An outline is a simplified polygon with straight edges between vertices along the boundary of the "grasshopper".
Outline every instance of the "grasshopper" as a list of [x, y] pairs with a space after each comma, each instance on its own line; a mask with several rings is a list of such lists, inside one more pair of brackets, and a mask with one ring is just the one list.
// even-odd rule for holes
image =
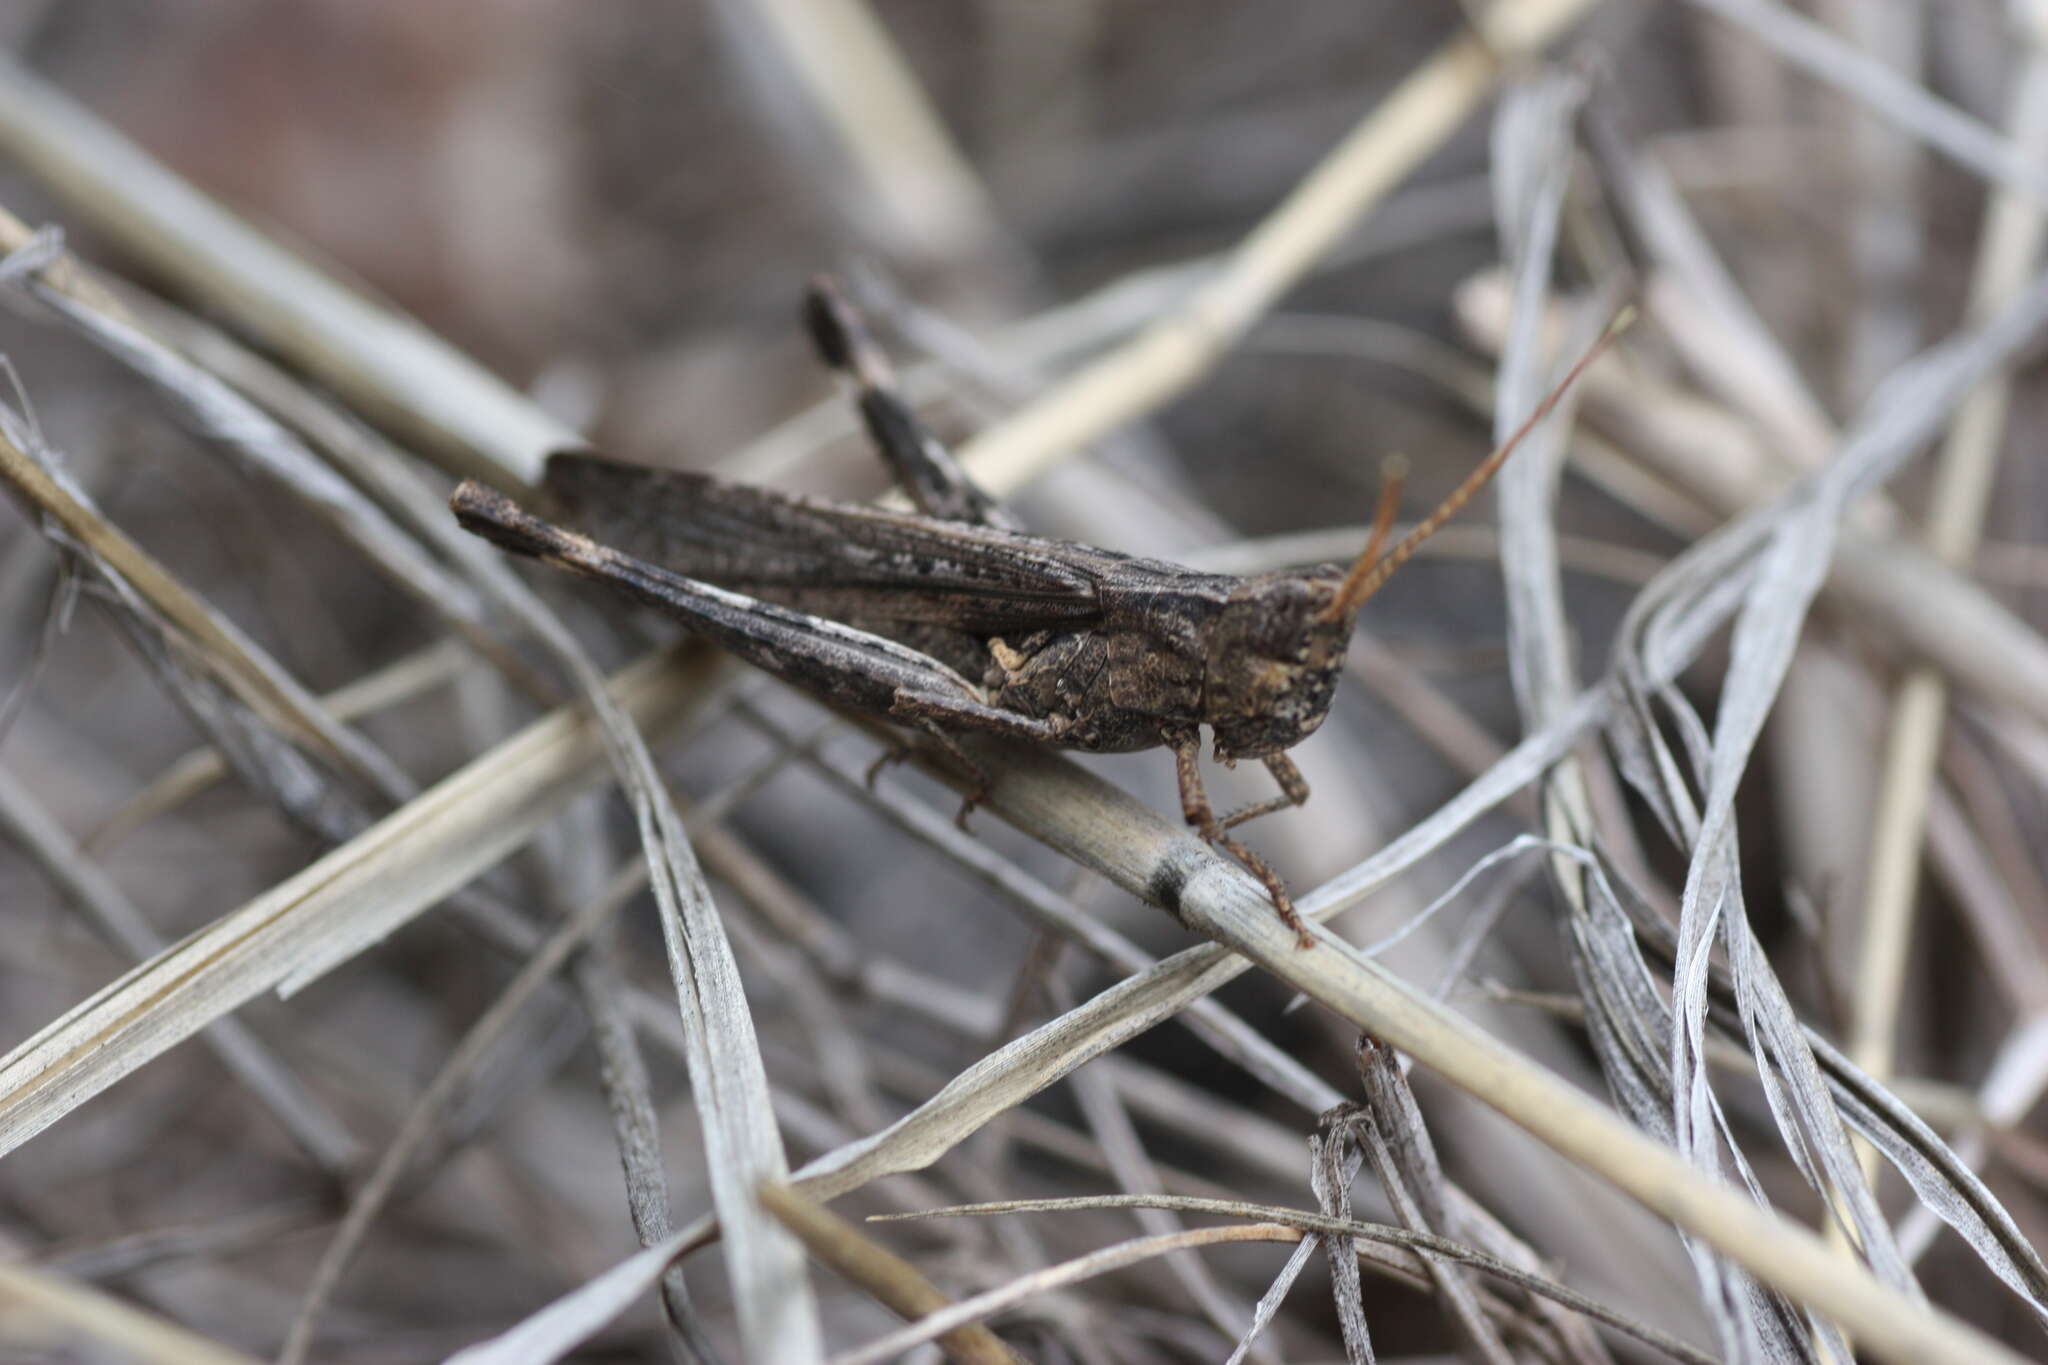
[[[1388, 471], [1365, 549], [1353, 564], [1306, 573], [1216, 574], [1021, 532], [972, 482], [901, 397], [886, 360], [837, 290], [821, 280], [806, 299], [806, 322], [825, 361], [851, 378], [869, 436], [919, 510], [914, 514], [785, 494], [689, 472], [628, 465], [577, 451], [551, 456], [542, 487], [562, 516], [592, 536], [534, 517], [502, 494], [472, 481], [458, 487], [450, 503], [462, 526], [508, 549], [601, 581], [832, 705], [878, 715], [928, 733], [979, 779], [960, 810], [963, 819], [987, 790], [980, 769], [952, 737], [975, 731], [1099, 753], [1171, 749], [1187, 825], [1255, 874], [1305, 946], [1309, 935], [1278, 874], [1229, 832], [1249, 819], [1306, 801], [1309, 787], [1286, 753], [1324, 722], [1361, 604], [1475, 495], [1619, 328], [1611, 326], [1522, 426], [1426, 518], [1389, 550], [1401, 476]], [[1278, 796], [1219, 817], [1207, 797], [1198, 765], [1201, 727], [1209, 727], [1216, 761], [1262, 760], [1279, 788]]]

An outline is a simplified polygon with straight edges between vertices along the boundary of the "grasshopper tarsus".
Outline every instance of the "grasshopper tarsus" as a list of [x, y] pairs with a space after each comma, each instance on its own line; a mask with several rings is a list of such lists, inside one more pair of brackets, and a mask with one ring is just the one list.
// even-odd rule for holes
[[863, 784], [870, 792], [874, 789], [881, 775], [887, 768], [907, 760], [913, 752], [908, 742], [899, 740], [887, 747], [870, 762], [863, 774]]
[[1282, 921], [1295, 931], [1297, 948], [1305, 951], [1315, 947], [1315, 940], [1306, 923], [1292, 904], [1291, 899], [1286, 899], [1283, 892], [1282, 900], [1276, 901], [1276, 908]]
[[1295, 906], [1283, 880], [1261, 857], [1226, 832], [1221, 824], [1212, 819], [1206, 826], [1196, 826], [1196, 833], [1207, 842], [1221, 850], [1251, 873], [1264, 885], [1278, 918], [1295, 933], [1298, 947], [1307, 950], [1315, 943], [1306, 923]]
[[1283, 880], [1262, 858], [1218, 827], [1207, 831], [1198, 831], [1204, 839], [1223, 850], [1260, 880], [1267, 890], [1274, 909], [1282, 923], [1295, 933], [1298, 948], [1305, 950], [1314, 946], [1314, 939], [1301, 915], [1294, 905]]

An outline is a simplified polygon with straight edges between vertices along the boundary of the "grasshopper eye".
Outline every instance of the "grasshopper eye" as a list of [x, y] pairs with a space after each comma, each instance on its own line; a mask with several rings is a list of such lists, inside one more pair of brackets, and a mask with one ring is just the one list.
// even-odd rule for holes
[[1255, 618], [1245, 643], [1260, 657], [1280, 662], [1299, 664], [1307, 662], [1312, 649], [1311, 632], [1296, 612], [1282, 609], [1263, 612]]

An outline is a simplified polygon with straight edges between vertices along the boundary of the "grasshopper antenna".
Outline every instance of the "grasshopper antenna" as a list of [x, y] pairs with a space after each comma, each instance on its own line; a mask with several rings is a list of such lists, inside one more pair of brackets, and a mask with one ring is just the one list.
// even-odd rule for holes
[[[1378, 562], [1399, 510], [1400, 500], [1409, 465], [1406, 456], [1394, 453], [1381, 462], [1380, 490], [1372, 524], [1365, 549], [1340, 588], [1337, 601], [1342, 604], [1350, 596], [1352, 580], [1370, 573]], [[1357, 601], [1362, 602], [1365, 596], [1358, 596]]]
[[1322, 619], [1333, 622], [1351, 616], [1439, 530], [1483, 489], [1522, 441], [1540, 423], [1548, 417], [1577, 379], [1636, 318], [1633, 305], [1621, 308], [1600, 335], [1515, 432], [1474, 470], [1472, 474], [1383, 557], [1380, 551], [1388, 533], [1406, 462], [1394, 469], [1383, 469], [1380, 501], [1366, 548], [1345, 576], [1331, 605], [1322, 612]]

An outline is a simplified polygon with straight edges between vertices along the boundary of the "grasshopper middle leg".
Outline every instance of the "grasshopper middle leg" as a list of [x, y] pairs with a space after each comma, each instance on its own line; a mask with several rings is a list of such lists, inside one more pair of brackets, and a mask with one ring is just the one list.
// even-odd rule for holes
[[965, 830], [967, 817], [986, 799], [990, 785], [988, 770], [958, 745], [952, 731], [970, 731], [1044, 743], [1057, 743], [1065, 727], [1054, 721], [1035, 718], [947, 694], [899, 691], [891, 707], [891, 717], [915, 726], [933, 738], [966, 773], [973, 784], [965, 796], [955, 822]]

